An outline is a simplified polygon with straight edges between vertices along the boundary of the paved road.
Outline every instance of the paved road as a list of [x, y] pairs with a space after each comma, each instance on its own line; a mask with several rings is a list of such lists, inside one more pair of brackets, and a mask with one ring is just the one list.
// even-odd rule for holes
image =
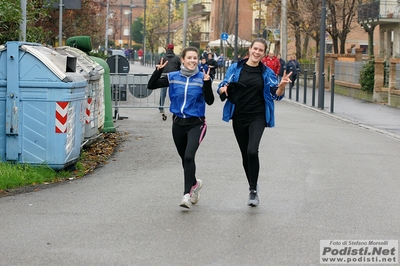
[[260, 180], [260, 206], [252, 209], [247, 206], [248, 190], [237, 145], [230, 124], [221, 121], [222, 103], [218, 100], [207, 110], [208, 132], [197, 154], [197, 177], [204, 181], [200, 202], [189, 211], [184, 211], [179, 206], [183, 188], [182, 168], [171, 137], [171, 120], [163, 121], [156, 109], [122, 109], [120, 114], [128, 118], [116, 121], [117, 130], [130, 134], [110, 162], [84, 178], [32, 193], [0, 198], [0, 265], [237, 265], [320, 265], [320, 240], [342, 239], [351, 240], [380, 239], [399, 239], [400, 233], [400, 186], [399, 173], [400, 141], [392, 133], [369, 127], [362, 127], [351, 121], [289, 101], [276, 102], [276, 128], [266, 129], [260, 148], [261, 167]]

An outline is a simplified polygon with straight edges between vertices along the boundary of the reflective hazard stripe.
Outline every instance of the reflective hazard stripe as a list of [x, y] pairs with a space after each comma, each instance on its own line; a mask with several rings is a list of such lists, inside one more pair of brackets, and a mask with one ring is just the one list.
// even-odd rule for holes
[[67, 131], [68, 110], [69, 103], [70, 102], [56, 102], [56, 110], [55, 117], [56, 115], [55, 128], [55, 133], [66, 133]]
[[92, 98], [88, 98], [86, 108], [85, 116], [85, 120], [86, 124], [89, 124], [91, 120], [91, 108]]

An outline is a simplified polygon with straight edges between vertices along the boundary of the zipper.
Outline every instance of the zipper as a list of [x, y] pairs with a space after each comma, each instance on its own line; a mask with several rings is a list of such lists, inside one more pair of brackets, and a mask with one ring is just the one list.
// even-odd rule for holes
[[181, 111], [183, 118], [186, 118], [185, 114], [183, 112], [184, 108], [186, 104], [187, 98], [187, 94], [189, 79], [189, 77], [186, 77], [187, 81], [186, 79], [186, 83], [184, 93], [184, 99], [183, 104], [181, 108]]

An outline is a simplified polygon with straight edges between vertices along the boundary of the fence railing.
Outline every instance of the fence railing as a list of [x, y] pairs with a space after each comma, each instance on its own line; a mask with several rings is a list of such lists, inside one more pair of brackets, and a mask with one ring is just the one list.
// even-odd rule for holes
[[335, 64], [335, 77], [336, 81], [340, 81], [349, 83], [358, 84], [359, 84], [359, 80], [361, 68], [362, 68], [363, 64], [362, 62], [350, 62], [336, 61]]
[[395, 87], [396, 89], [400, 89], [400, 64], [396, 64], [396, 74], [395, 83]]

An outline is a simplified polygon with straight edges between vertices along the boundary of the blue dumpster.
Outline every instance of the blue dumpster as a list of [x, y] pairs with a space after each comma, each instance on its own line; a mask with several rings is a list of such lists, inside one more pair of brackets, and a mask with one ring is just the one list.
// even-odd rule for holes
[[76, 163], [79, 159], [83, 126], [81, 120], [85, 98], [85, 89], [87, 82], [83, 76], [76, 72], [76, 58], [64, 56], [49, 48], [34, 43], [14, 42], [7, 42], [5, 46], [0, 47], [0, 160], [5, 161], [33, 164], [45, 164], [56, 170], [60, 170]]

